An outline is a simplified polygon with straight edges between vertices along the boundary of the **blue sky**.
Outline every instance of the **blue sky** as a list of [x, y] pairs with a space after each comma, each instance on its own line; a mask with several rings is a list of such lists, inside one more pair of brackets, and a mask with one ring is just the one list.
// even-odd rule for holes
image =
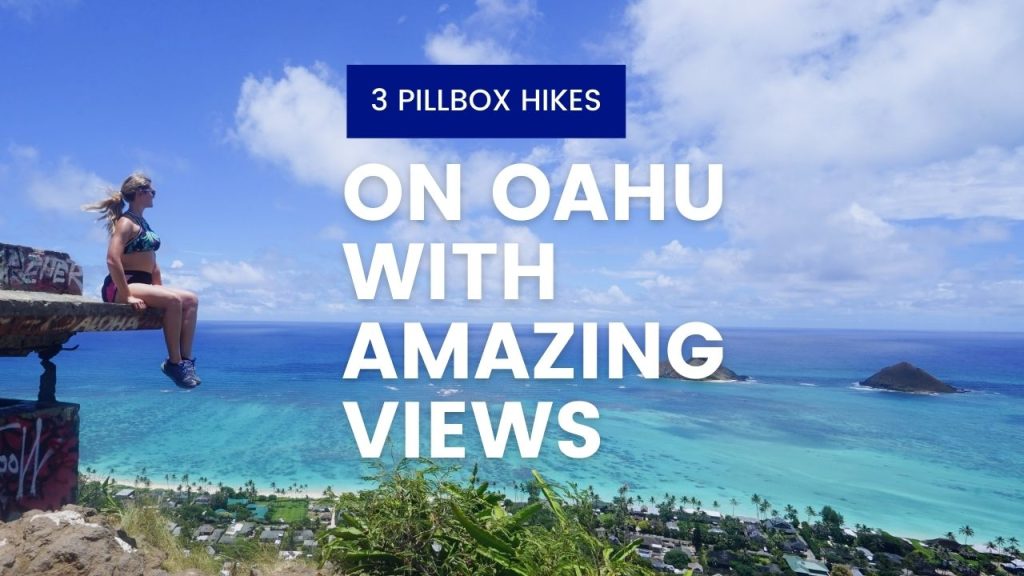
[[[628, 4], [481, 0], [475, 3], [260, 3], [112, 3], [0, 0], [0, 241], [68, 251], [85, 269], [87, 291], [95, 295], [105, 273], [103, 228], [77, 209], [138, 168], [151, 174], [159, 194], [148, 219], [165, 240], [159, 255], [167, 282], [199, 291], [204, 319], [323, 320], [658, 320], [669, 325], [697, 319], [726, 326], [1019, 330], [1024, 322], [1024, 77], [1018, 69], [1024, 58], [1024, 5], [1017, 1], [723, 2], [636, 1]], [[621, 140], [345, 140], [345, 65], [360, 63], [626, 63], [629, 88], [628, 139]], [[519, 161], [532, 161], [551, 175], [556, 191], [570, 163], [591, 162], [609, 198], [613, 163], [630, 163], [640, 180], [650, 163], [691, 162], [697, 186], [709, 161], [726, 165], [724, 211], [711, 222], [552, 223], [550, 214], [526, 225], [504, 220], [490, 208], [490, 180], [500, 167]], [[355, 301], [340, 247], [342, 243], [458, 241], [519, 242], [527, 253], [540, 242], [556, 243], [556, 301], [503, 302], [495, 290], [482, 303]], [[386, 162], [401, 172], [409, 162], [464, 164], [464, 221], [362, 223], [347, 213], [341, 195], [344, 177], [363, 162]], [[486, 287], [501, 280], [491, 268]]]

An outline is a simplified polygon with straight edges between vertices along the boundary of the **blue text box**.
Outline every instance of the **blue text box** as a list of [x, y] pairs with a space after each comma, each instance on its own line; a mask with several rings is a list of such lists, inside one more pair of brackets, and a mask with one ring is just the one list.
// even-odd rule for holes
[[348, 65], [347, 70], [347, 138], [624, 138], [626, 134], [625, 65]]

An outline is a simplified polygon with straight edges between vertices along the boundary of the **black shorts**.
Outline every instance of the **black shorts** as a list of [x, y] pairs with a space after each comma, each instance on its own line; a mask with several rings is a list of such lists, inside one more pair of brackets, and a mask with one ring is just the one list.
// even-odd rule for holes
[[[117, 292], [117, 286], [110, 275], [106, 275], [101, 292], [103, 301], [109, 303], [116, 302]], [[126, 280], [128, 284], [152, 284], [152, 275], [150, 272], [127, 270], [125, 272]]]

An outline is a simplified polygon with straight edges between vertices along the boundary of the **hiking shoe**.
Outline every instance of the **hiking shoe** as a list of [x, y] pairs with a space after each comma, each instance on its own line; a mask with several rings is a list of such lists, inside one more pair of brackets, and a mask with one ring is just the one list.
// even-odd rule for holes
[[177, 363], [172, 363], [166, 359], [161, 366], [162, 372], [166, 375], [178, 386], [182, 388], [189, 389], [195, 388], [198, 384], [194, 378], [189, 375], [185, 362]]
[[184, 363], [188, 375], [195, 381], [196, 385], [201, 384], [202, 380], [197, 374], [195, 368], [195, 358], [190, 359], [188, 358], [183, 358], [183, 365]]

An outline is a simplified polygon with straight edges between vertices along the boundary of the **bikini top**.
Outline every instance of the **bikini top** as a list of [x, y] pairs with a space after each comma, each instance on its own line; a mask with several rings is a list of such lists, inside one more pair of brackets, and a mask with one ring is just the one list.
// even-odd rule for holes
[[150, 227], [145, 219], [129, 212], [122, 214], [140, 227], [138, 235], [124, 246], [124, 254], [132, 253], [156, 251], [160, 246], [160, 238]]

